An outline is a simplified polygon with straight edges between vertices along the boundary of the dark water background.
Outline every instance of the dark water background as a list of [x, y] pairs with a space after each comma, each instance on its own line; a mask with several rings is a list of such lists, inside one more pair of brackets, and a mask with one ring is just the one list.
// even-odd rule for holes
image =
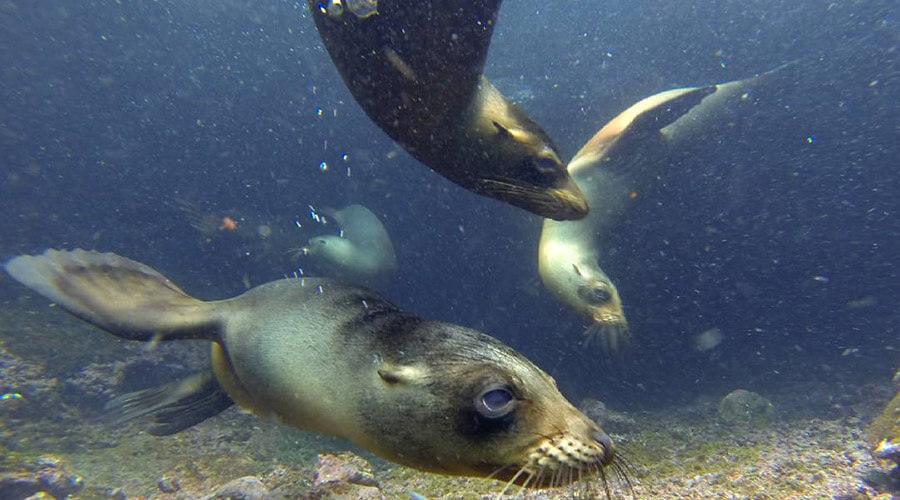
[[[308, 206], [364, 204], [381, 216], [397, 247], [401, 276], [383, 291], [399, 305], [422, 315], [478, 328], [503, 339], [552, 373], [570, 398], [597, 397], [624, 409], [658, 408], [741, 387], [763, 392], [806, 380], [888, 380], [898, 365], [900, 218], [900, 31], [897, 1], [597, 1], [538, 2], [506, 0], [492, 46], [487, 75], [521, 84], [532, 96], [523, 105], [570, 157], [608, 119], [641, 98], [668, 88], [736, 80], [796, 60], [777, 80], [754, 91], [754, 103], [733, 131], [714, 130], [690, 146], [690, 158], [665, 175], [665, 185], [630, 214], [610, 240], [604, 267], [619, 285], [636, 342], [630, 358], [614, 361], [577, 345], [585, 325], [540, 288], [535, 262], [540, 220], [516, 209], [470, 194], [402, 154], [364, 115], [341, 83], [302, 4], [284, 1], [0, 1], [0, 259], [50, 248], [82, 247], [117, 252], [156, 267], [188, 291], [207, 299], [241, 293], [245, 278], [255, 285], [311, 266], [287, 253], [321, 230], [310, 221]], [[230, 215], [239, 221], [240, 232], [203, 234], [190, 226], [192, 214]], [[722, 330], [726, 340], [712, 352], [695, 351], [693, 336], [712, 327]], [[0, 300], [13, 301], [24, 289], [0, 277]], [[263, 224], [274, 230], [265, 240], [255, 230]]]

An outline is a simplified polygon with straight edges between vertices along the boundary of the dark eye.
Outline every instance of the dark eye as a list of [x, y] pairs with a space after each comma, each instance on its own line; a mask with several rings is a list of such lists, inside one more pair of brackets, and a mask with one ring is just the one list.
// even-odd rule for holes
[[612, 300], [612, 295], [608, 288], [602, 284], [593, 288], [585, 286], [579, 287], [578, 294], [582, 299], [591, 304], [597, 305], [606, 303]]
[[611, 293], [605, 288], [595, 288], [593, 291], [593, 297], [595, 301], [600, 302], [609, 302], [612, 298]]
[[493, 386], [482, 392], [476, 401], [476, 408], [480, 414], [487, 418], [493, 419], [502, 417], [510, 413], [515, 408], [515, 400], [511, 392], [503, 386]]
[[560, 167], [558, 163], [553, 160], [549, 158], [537, 158], [533, 161], [538, 170], [539, 171], [544, 174], [555, 174], [560, 171]]

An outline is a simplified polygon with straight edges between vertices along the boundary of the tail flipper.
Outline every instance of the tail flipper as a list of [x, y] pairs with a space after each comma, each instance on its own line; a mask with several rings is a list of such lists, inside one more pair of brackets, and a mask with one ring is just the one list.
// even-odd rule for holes
[[4, 266], [11, 276], [34, 291], [55, 302], [74, 315], [121, 337], [134, 340], [169, 340], [195, 338], [215, 340], [220, 326], [214, 305], [191, 297], [159, 273], [147, 266], [112, 253], [102, 253], [77, 249], [69, 251], [48, 250], [37, 256], [17, 256]]
[[196, 374], [184, 379], [158, 387], [125, 394], [108, 402], [105, 407], [108, 419], [115, 426], [152, 413], [154, 422], [148, 433], [154, 435], [168, 435], [177, 433], [209, 418], [232, 406], [234, 402], [219, 384], [211, 370]]

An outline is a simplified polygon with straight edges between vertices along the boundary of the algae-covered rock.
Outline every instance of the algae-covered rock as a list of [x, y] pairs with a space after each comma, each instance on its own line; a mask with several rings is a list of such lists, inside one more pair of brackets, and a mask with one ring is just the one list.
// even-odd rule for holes
[[325, 454], [319, 455], [313, 484], [316, 490], [316, 498], [332, 500], [356, 500], [363, 499], [380, 500], [384, 498], [374, 477], [370, 464], [365, 460], [351, 453], [342, 453], [337, 455]]
[[738, 388], [725, 396], [718, 405], [718, 417], [725, 424], [736, 426], [748, 426], [759, 427], [767, 425], [775, 420], [775, 412], [774, 407], [768, 399], [756, 393]]
[[215, 492], [204, 500], [270, 500], [269, 490], [260, 479], [252, 476], [246, 476], [231, 481], [217, 488]]
[[578, 407], [580, 411], [590, 418], [603, 428], [606, 432], [625, 433], [635, 430], [637, 426], [636, 420], [624, 413], [615, 411], [610, 409], [601, 401], [591, 398], [584, 398]]
[[23, 500], [42, 493], [57, 500], [63, 500], [79, 492], [84, 486], [84, 480], [79, 476], [74, 474], [55, 462], [51, 463], [46, 461], [39, 464], [38, 470], [32, 471], [8, 472], [0, 474], [0, 497], [4, 500]]
[[868, 442], [871, 447], [874, 456], [879, 459], [889, 461], [895, 464], [900, 464], [900, 392], [898, 392], [881, 413], [870, 426], [868, 434]]

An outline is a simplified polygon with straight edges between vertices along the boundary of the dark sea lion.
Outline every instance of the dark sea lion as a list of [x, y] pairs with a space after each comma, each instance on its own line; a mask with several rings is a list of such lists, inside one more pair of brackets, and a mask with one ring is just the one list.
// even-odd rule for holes
[[5, 265], [11, 276], [74, 315], [120, 337], [140, 341], [200, 339], [212, 341], [212, 370], [166, 386], [123, 396], [110, 403], [122, 421], [151, 413], [157, 419], [153, 434], [171, 434], [207, 419], [235, 403], [247, 410], [299, 428], [344, 438], [382, 457], [418, 469], [451, 475], [488, 476], [531, 487], [563, 485], [583, 477], [605, 476], [605, 468], [622, 469], [609, 435], [561, 396], [552, 378], [514, 350], [486, 334], [451, 324], [426, 320], [402, 311], [372, 292], [325, 279], [284, 279], [259, 286], [233, 299], [206, 302], [193, 298], [150, 267], [111, 253], [49, 250], [38, 256], [18, 256]]
[[446, 0], [386, 1], [378, 3], [376, 14], [360, 16], [344, 10], [341, 3], [306, 0], [326, 49], [357, 102], [375, 123], [414, 157], [448, 179], [478, 194], [501, 200], [542, 216], [558, 220], [578, 219], [587, 215], [588, 207], [584, 197], [563, 166], [557, 147], [546, 133], [521, 109], [502, 95], [482, 74], [501, 0]]
[[661, 173], [663, 167], [672, 163], [676, 150], [682, 140], [710, 131], [736, 102], [740, 102], [745, 89], [777, 70], [772, 70], [757, 77], [715, 85], [667, 90], [641, 100], [618, 115], [598, 131], [569, 162], [567, 170], [587, 197], [592, 210], [587, 217], [577, 221], [544, 220], [539, 247], [539, 273], [546, 288], [561, 302], [592, 323], [585, 332], [587, 344], [597, 342], [610, 353], [623, 350], [629, 344], [629, 330], [618, 290], [601, 267], [600, 262], [605, 235], [617, 226], [623, 213], [634, 200], [638, 192], [643, 192]]

